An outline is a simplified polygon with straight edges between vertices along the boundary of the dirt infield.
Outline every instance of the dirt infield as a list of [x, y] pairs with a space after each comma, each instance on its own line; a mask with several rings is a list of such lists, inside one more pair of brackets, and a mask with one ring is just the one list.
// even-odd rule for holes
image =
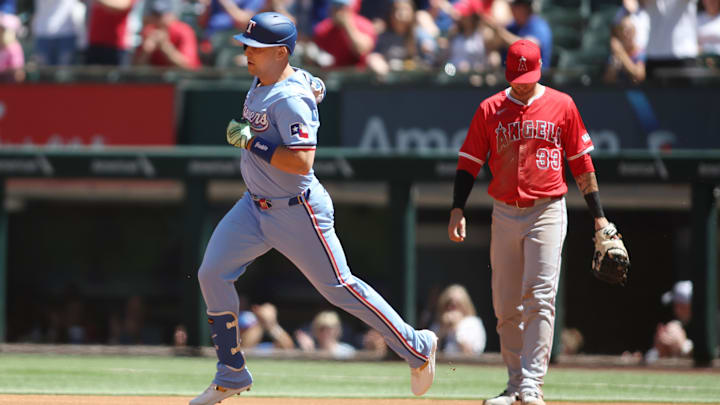
[[[0, 405], [134, 405], [187, 405], [190, 397], [129, 396], [83, 396], [61, 395], [0, 395]], [[223, 405], [413, 405], [471, 405], [480, 403], [480, 400], [449, 400], [427, 399], [364, 399], [310, 398], [273, 398], [235, 397], [223, 401]], [[559, 402], [548, 402], [548, 405], [597, 405], [601, 403]], [[646, 405], [640, 402], [626, 403], [612, 402], [616, 405]], [[662, 403], [648, 403], [646, 404], [659, 405], [667, 405]], [[604, 405], [611, 404], [604, 401]], [[672, 405], [678, 405], [677, 401]]]

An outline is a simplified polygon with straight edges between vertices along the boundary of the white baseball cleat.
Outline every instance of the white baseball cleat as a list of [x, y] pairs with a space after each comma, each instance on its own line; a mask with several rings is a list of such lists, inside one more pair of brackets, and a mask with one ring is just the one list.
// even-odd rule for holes
[[534, 392], [529, 392], [531, 393], [524, 393], [522, 397], [522, 405], [546, 405], [546, 404], [542, 397], [543, 396], [538, 393]]
[[483, 405], [511, 405], [520, 400], [517, 394], [508, 392], [507, 389], [497, 396], [489, 399], [486, 399], [483, 403]]
[[252, 385], [240, 388], [225, 388], [213, 383], [201, 394], [189, 402], [189, 405], [213, 405], [218, 403], [225, 399], [234, 395], [238, 395], [245, 391], [249, 391]]
[[433, 345], [431, 351], [425, 364], [417, 368], [411, 368], [411, 389], [414, 395], [420, 396], [427, 392], [433, 383], [436, 366], [436, 355], [438, 339], [435, 333], [429, 330], [424, 331], [430, 333], [433, 339]]

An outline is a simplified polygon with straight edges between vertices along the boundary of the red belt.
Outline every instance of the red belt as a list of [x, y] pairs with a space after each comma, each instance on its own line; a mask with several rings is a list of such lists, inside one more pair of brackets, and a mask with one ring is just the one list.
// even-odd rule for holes
[[542, 204], [547, 203], [561, 197], [547, 197], [545, 198], [535, 199], [523, 200], [519, 200], [508, 202], [503, 201], [505, 204], [519, 208], [527, 208]]

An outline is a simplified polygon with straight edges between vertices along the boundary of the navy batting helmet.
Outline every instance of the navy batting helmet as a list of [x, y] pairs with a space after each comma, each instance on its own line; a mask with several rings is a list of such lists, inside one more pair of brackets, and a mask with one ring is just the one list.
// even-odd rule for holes
[[293, 53], [297, 36], [297, 29], [291, 20], [284, 15], [274, 12], [264, 12], [253, 16], [249, 22], [246, 30], [243, 34], [235, 35], [233, 38], [246, 45], [253, 47], [261, 47], [284, 46], [288, 48], [290, 54]]

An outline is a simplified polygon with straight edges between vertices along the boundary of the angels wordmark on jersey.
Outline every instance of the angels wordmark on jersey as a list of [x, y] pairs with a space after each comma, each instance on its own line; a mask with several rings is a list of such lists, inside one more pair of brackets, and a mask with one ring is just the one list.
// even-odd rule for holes
[[501, 121], [498, 122], [498, 126], [495, 130], [497, 151], [500, 152], [506, 147], [513, 142], [521, 141], [521, 138], [528, 139], [538, 139], [545, 140], [558, 147], [561, 147], [560, 137], [562, 132], [562, 128], [557, 126], [554, 122], [539, 120], [527, 120], [525, 121], [519, 121], [509, 122], [505, 124]]

